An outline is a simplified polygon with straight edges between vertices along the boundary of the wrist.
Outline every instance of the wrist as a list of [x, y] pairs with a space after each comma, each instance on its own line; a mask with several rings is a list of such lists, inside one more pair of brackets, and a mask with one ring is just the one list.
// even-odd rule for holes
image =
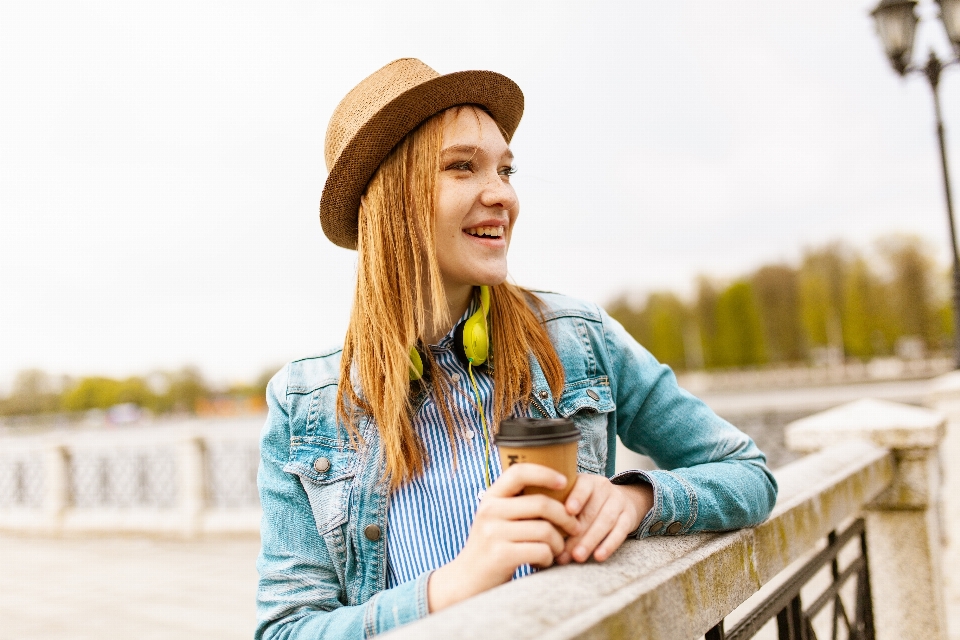
[[625, 485], [616, 485], [623, 493], [633, 507], [634, 513], [634, 517], [631, 530], [637, 529], [652, 507], [654, 503], [653, 487], [649, 483], [641, 482], [641, 483]]
[[429, 578], [427, 590], [429, 612], [433, 613], [453, 605], [476, 594], [470, 588], [469, 581], [463, 573], [457, 568], [456, 559], [434, 571]]

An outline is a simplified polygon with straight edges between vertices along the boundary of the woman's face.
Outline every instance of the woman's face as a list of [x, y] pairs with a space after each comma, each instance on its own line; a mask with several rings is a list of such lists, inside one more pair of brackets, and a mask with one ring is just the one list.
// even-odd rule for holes
[[511, 235], [519, 210], [518, 199], [509, 179], [513, 169], [513, 155], [494, 120], [480, 109], [467, 107], [445, 111], [444, 118], [435, 230], [437, 256], [443, 282], [449, 297], [461, 289], [478, 285], [494, 285], [502, 283], [507, 278], [507, 253]]

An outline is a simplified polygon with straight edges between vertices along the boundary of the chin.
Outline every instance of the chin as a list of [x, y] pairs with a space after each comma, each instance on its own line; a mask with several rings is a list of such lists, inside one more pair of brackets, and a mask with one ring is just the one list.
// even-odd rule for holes
[[500, 272], [480, 274], [477, 274], [475, 286], [495, 286], [501, 284], [506, 281], [508, 275], [505, 269], [504, 271]]

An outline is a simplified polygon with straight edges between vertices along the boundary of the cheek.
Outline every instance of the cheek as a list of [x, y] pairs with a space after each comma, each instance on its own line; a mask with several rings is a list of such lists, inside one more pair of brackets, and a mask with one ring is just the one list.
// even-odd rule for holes
[[450, 194], [445, 195], [441, 194], [438, 198], [436, 216], [436, 228], [438, 235], [449, 237], [460, 232], [460, 221], [462, 217], [459, 213], [459, 199]]

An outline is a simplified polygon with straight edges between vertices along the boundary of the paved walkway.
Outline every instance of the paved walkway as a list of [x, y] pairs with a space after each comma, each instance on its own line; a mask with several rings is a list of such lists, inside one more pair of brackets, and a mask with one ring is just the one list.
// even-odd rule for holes
[[139, 538], [32, 538], [0, 534], [0, 640], [82, 640], [229, 639], [252, 638], [255, 623], [256, 559], [259, 547], [258, 539], [182, 541]]

